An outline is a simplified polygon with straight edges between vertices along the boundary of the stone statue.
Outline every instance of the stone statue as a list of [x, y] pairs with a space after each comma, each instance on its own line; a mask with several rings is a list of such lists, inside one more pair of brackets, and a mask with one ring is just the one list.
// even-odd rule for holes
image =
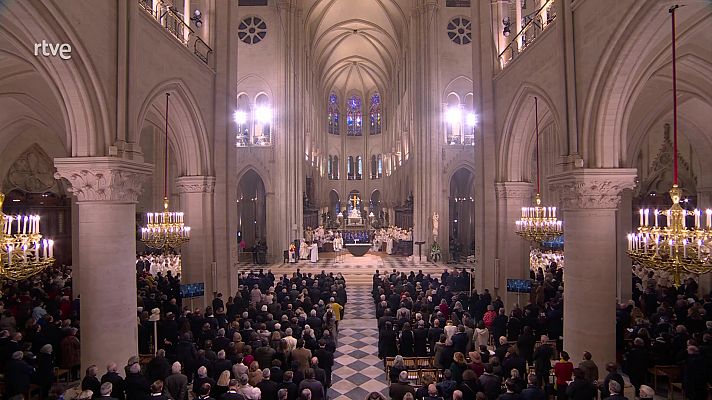
[[438, 237], [439, 229], [439, 216], [437, 212], [434, 212], [433, 215], [432, 220], [433, 228], [432, 233], [435, 239], [436, 238]]

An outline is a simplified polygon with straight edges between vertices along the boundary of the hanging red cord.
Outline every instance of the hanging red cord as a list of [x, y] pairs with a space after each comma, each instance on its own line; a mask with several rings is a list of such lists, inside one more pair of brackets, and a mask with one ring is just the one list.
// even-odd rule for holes
[[167, 199], [167, 193], [168, 171], [168, 117], [169, 99], [170, 93], [166, 93], [166, 101], [165, 124], [165, 143], [164, 166], [164, 199]]
[[539, 136], [538, 113], [538, 101], [537, 97], [534, 97], [535, 111], [535, 121], [536, 143], [536, 157], [537, 179], [537, 194], [540, 194], [540, 179], [539, 156]]
[[680, 6], [675, 5], [668, 10], [672, 16], [671, 20], [672, 26], [672, 70], [673, 92], [673, 156], [674, 178], [674, 185], [678, 186], [678, 148], [677, 133], [678, 129], [677, 116], [677, 101], [676, 78], [676, 37], [675, 10]]

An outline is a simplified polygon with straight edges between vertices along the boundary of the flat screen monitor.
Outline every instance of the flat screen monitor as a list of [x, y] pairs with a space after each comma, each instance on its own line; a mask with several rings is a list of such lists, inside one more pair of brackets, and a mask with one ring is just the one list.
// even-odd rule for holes
[[507, 279], [507, 292], [526, 293], [531, 293], [532, 289], [532, 281], [528, 279]]
[[184, 284], [180, 285], [180, 294], [181, 298], [188, 298], [199, 297], [204, 296], [204, 283], [190, 283], [188, 284]]

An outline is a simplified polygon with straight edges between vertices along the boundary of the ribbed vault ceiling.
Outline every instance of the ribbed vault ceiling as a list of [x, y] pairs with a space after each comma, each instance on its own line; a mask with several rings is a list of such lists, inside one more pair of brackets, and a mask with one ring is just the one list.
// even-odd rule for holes
[[320, 83], [322, 91], [327, 92], [334, 88], [345, 91], [358, 90], [365, 94], [375, 89], [384, 91], [387, 87], [392, 75], [397, 68], [407, 19], [405, 14], [410, 6], [410, 0], [304, 0], [304, 8], [307, 12], [308, 32], [315, 76]]

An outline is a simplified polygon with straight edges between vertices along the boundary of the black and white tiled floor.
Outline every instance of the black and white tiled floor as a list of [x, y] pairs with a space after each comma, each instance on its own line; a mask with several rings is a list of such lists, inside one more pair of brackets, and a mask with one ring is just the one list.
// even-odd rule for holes
[[378, 334], [374, 305], [370, 293], [371, 288], [367, 285], [351, 285], [347, 284], [348, 303], [346, 307], [344, 320], [340, 321], [338, 343], [332, 377], [332, 386], [329, 390], [329, 396], [331, 400], [363, 400], [371, 392], [380, 392], [387, 396], [387, 385], [382, 361], [377, 356], [377, 348]]

